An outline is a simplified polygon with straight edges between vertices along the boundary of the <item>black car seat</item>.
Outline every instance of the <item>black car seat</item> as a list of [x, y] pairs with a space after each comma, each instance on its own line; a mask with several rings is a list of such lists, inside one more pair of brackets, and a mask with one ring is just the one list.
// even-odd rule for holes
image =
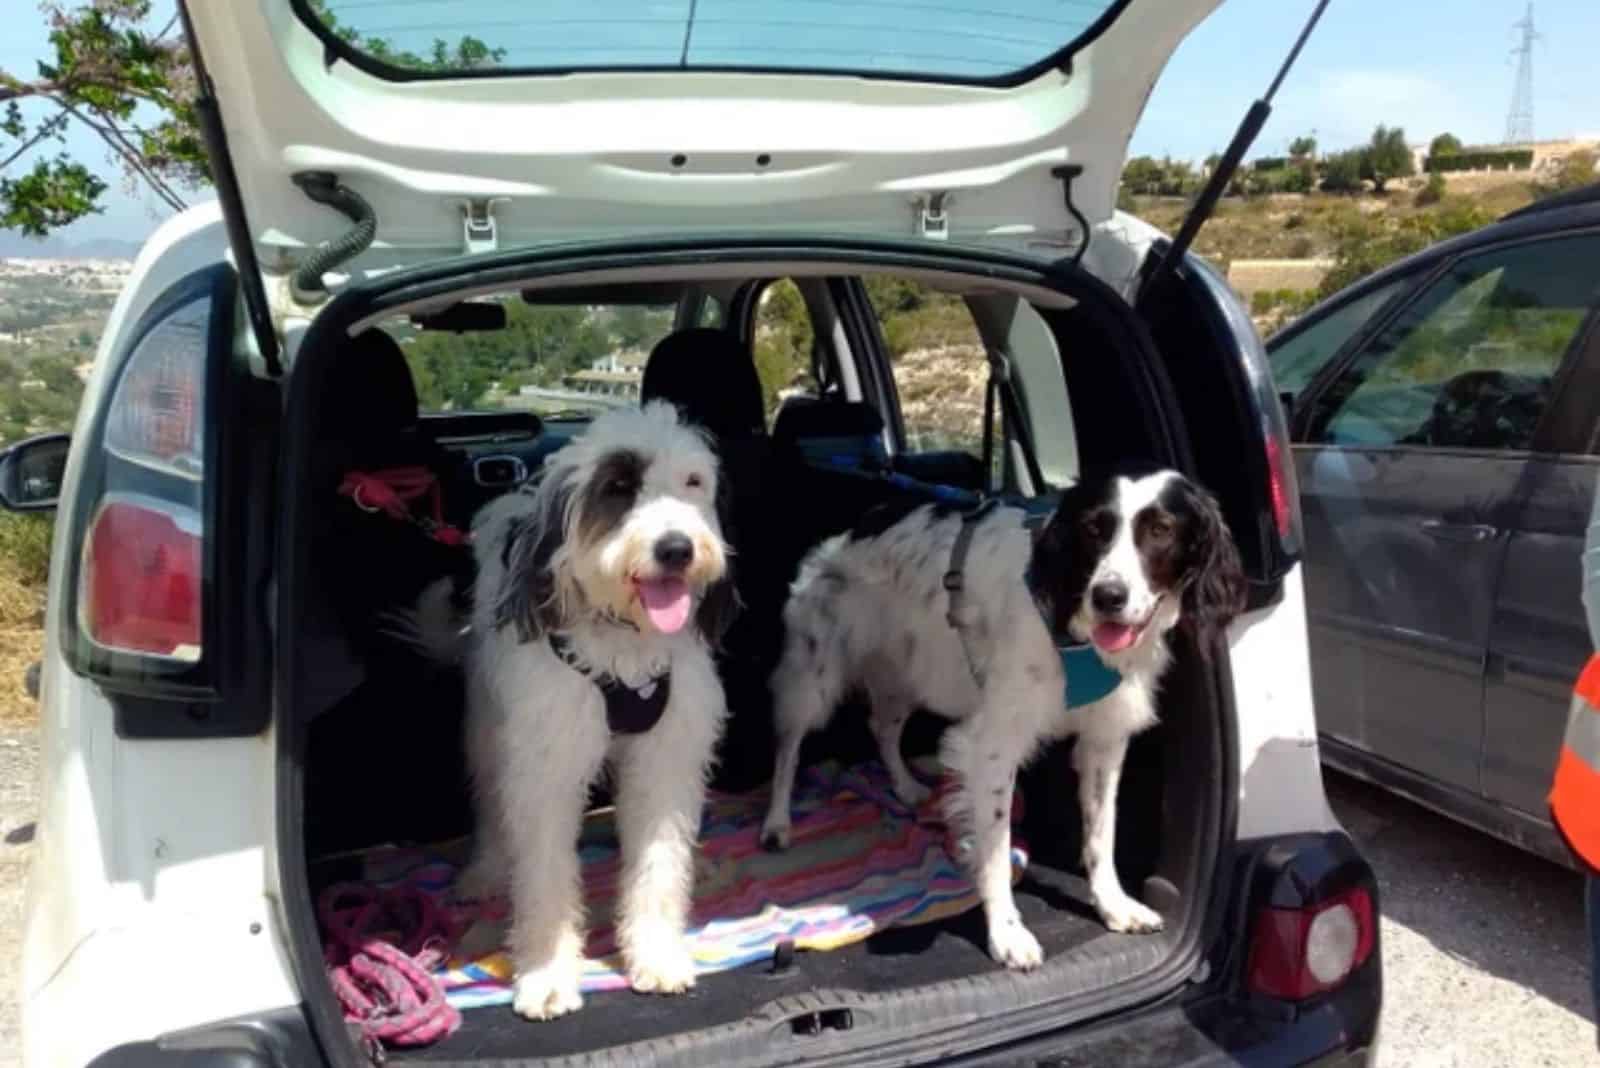
[[772, 736], [767, 681], [781, 642], [781, 610], [789, 576], [778, 567], [772, 544], [774, 531], [767, 514], [771, 497], [771, 446], [766, 431], [762, 389], [749, 347], [722, 330], [699, 327], [673, 332], [654, 346], [641, 381], [641, 403], [663, 399], [676, 405], [684, 419], [707, 431], [716, 449], [725, 493], [724, 536], [733, 551], [734, 582], [744, 607], [741, 616], [725, 638], [718, 665], [732, 711], [719, 762], [718, 786], [733, 789], [757, 785], [770, 774]]
[[[462, 833], [470, 827], [462, 739], [463, 686], [459, 672], [429, 662], [382, 628], [385, 612], [411, 606], [422, 589], [440, 577], [470, 572], [470, 549], [435, 539], [421, 526], [360, 505], [341, 489], [351, 474], [415, 466], [436, 475], [444, 470], [444, 452], [421, 430], [415, 384], [398, 343], [375, 328], [349, 340], [325, 370], [311, 431], [316, 449], [312, 482], [310, 567], [303, 618], [304, 707], [311, 715], [305, 780], [308, 848], [319, 854], [394, 840], [430, 841]], [[429, 516], [427, 497], [413, 503], [417, 516]]]

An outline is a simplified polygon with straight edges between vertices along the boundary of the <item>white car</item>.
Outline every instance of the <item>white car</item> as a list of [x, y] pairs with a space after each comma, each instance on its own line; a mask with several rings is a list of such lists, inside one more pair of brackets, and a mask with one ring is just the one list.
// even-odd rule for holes
[[[1211, 658], [1180, 643], [1160, 701], [1163, 723], [1134, 743], [1122, 784], [1119, 865], [1129, 888], [1166, 918], [1159, 935], [1108, 934], [1084, 903], [1070, 762], [1052, 748], [1022, 780], [1030, 859], [1017, 895], [1047, 962], [1024, 976], [990, 962], [973, 912], [702, 977], [692, 995], [668, 1000], [603, 989], [563, 1020], [529, 1024], [503, 1004], [464, 1008], [449, 1035], [383, 1052], [393, 1062], [620, 1064], [1366, 1064], [1374, 1054], [1381, 986], [1375, 878], [1325, 803], [1311, 698], [1297, 490], [1281, 412], [1256, 332], [1220, 275], [1114, 205], [1128, 137], [1167, 58], [1216, 0], [661, 3], [515, 5], [495, 0], [221, 0], [179, 3], [201, 64], [199, 105], [220, 199], [167, 221], [145, 245], [104, 333], [73, 435], [22, 442], [0, 459], [0, 497], [12, 508], [58, 508], [41, 685], [44, 786], [22, 957], [26, 1065], [360, 1065], [377, 1060], [379, 1043], [342, 1009], [326, 969], [317, 897], [332, 881], [367, 872], [374, 850], [447, 843], [471, 832], [460, 746], [461, 680], [385, 638], [382, 616], [463, 559], [449, 535], [577, 431], [629, 381], [625, 358], [693, 328], [719, 336], [688, 379], [709, 412], [743, 421], [741, 445], [724, 453], [748, 610], [722, 667], [733, 713], [714, 789], [760, 792], [773, 762], [760, 670], [791, 568], [805, 549], [888, 497], [996, 493], [1047, 514], [1055, 493], [1088, 467], [1139, 456], [1186, 470], [1219, 496], [1251, 578], [1250, 607]], [[909, 353], [882, 326], [907, 310], [949, 316], [955, 342]], [[349, 488], [355, 473], [416, 474], [414, 498], [391, 510]], [[844, 729], [816, 736], [807, 761], [856, 759], [871, 742]], [[801, 353], [803, 392], [771, 372], [778, 352]], [[931, 731], [911, 730], [908, 749], [930, 752]], [[990, 382], [1000, 414], [982, 418]]]

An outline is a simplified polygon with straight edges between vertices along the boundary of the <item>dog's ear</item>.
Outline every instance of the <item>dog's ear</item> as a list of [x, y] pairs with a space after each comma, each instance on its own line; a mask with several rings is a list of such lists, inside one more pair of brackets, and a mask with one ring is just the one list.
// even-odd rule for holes
[[1238, 550], [1214, 497], [1199, 487], [1188, 484], [1186, 491], [1193, 520], [1189, 527], [1187, 553], [1191, 568], [1182, 596], [1182, 622], [1190, 631], [1202, 655], [1209, 656], [1213, 638], [1245, 609], [1247, 584]]
[[505, 525], [501, 552], [504, 565], [501, 587], [495, 601], [493, 618], [496, 629], [510, 623], [517, 628], [519, 639], [524, 642], [538, 639], [561, 625], [562, 601], [554, 559], [564, 540], [566, 508], [571, 496], [570, 486], [550, 484], [539, 486], [535, 493], [536, 506], [531, 512]]
[[1079, 525], [1088, 494], [1080, 485], [1064, 490], [1055, 510], [1034, 541], [1030, 566], [1035, 595], [1047, 604], [1052, 630], [1059, 637], [1068, 634], [1071, 619], [1078, 609], [1092, 569], [1097, 562], [1092, 553], [1085, 552], [1080, 545]]
[[725, 478], [719, 464], [716, 480], [715, 508], [724, 543], [724, 573], [718, 581], [710, 585], [703, 595], [696, 616], [696, 625], [708, 644], [714, 649], [720, 648], [722, 639], [743, 608], [734, 581], [736, 563], [730, 545], [734, 538], [731, 481]]

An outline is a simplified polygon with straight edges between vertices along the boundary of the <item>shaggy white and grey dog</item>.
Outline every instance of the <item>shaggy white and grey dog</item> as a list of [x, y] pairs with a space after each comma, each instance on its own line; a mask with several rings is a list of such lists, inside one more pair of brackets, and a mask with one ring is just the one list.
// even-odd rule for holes
[[508, 947], [515, 967], [514, 1010], [526, 1018], [549, 1019], [579, 1008], [584, 924], [577, 842], [591, 786], [610, 764], [623, 862], [616, 933], [632, 987], [639, 992], [678, 993], [694, 985], [695, 967], [684, 936], [706, 777], [725, 716], [725, 697], [710, 654], [736, 610], [729, 561], [719, 516], [719, 466], [711, 446], [664, 401], [607, 413], [547, 460], [535, 484], [485, 505], [472, 525], [477, 568], [468, 627], [453, 613], [449, 585], [431, 586], [418, 608], [420, 639], [440, 655], [464, 655], [467, 680], [467, 745], [479, 818], [473, 864], [461, 881], [463, 892], [478, 895], [509, 888], [512, 910]]
[[[975, 520], [933, 505], [866, 517], [856, 530], [821, 543], [804, 560], [785, 611], [784, 653], [772, 679], [779, 750], [763, 842], [779, 850], [789, 844], [791, 796], [803, 737], [826, 724], [843, 695], [859, 686], [870, 698], [870, 725], [899, 797], [914, 807], [929, 791], [913, 778], [900, 752], [901, 731], [914, 708], [923, 707], [956, 722], [944, 733], [940, 756], [957, 787], [946, 799], [946, 819], [973, 843], [968, 863], [984, 906], [991, 956], [1011, 968], [1032, 969], [1044, 959], [1039, 942], [1023, 924], [1011, 890], [1010, 813], [1017, 772], [1046, 740], [1074, 735], [1083, 825], [1083, 857], [1094, 906], [1109, 929], [1128, 932], [1159, 930], [1161, 916], [1126, 893], [1114, 868], [1116, 797], [1129, 739], [1155, 723], [1157, 685], [1170, 660], [1166, 634], [1182, 622], [1196, 628], [1200, 650], [1243, 606], [1244, 581], [1237, 553], [1213, 498], [1176, 472], [1161, 470], [1134, 477], [1111, 475], [1084, 480], [1067, 491], [1036, 541], [1019, 509], [996, 507]], [[1071, 708], [1072, 678], [1065, 678], [1057, 634], [1090, 643], [1100, 662], [1117, 675], [1092, 703]], [[958, 533], [971, 521], [957, 604], [945, 583]]]

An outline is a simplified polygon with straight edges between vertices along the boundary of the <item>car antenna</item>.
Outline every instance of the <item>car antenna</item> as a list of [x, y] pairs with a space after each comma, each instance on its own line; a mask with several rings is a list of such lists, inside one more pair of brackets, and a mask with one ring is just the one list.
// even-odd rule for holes
[[1319, 0], [1263, 97], [1254, 101], [1185, 218], [1177, 234], [1164, 255], [1154, 256], [1147, 260], [1136, 303], [1150, 293], [1184, 256], [1192, 245], [1200, 229], [1213, 213], [1217, 203], [1250, 147], [1271, 114], [1271, 102], [1326, 8], [1330, 0]]

